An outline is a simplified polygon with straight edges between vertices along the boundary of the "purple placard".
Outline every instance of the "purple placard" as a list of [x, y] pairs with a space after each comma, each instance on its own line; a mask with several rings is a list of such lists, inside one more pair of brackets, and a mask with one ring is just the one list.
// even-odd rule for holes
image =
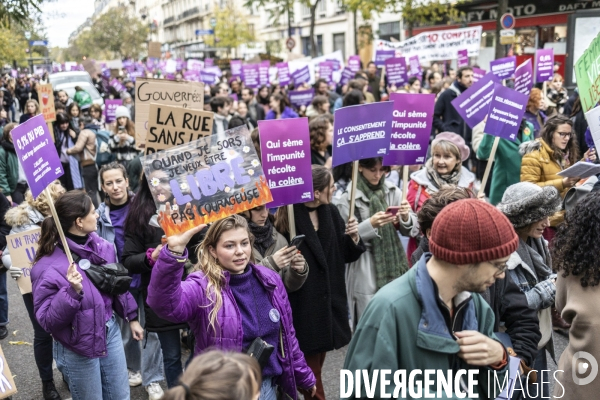
[[259, 65], [259, 79], [260, 85], [268, 85], [269, 83], [269, 73], [270, 61], [266, 60], [261, 62]]
[[184, 69], [185, 65], [185, 61], [182, 59], [177, 59], [176, 62], [176, 67], [177, 71], [182, 71]]
[[324, 61], [326, 62], [321, 62], [319, 65], [319, 77], [326, 80], [328, 84], [331, 84], [332, 82], [333, 69], [334, 67], [333, 63], [329, 61]]
[[383, 165], [412, 165], [425, 163], [430, 135], [432, 130], [432, 126], [435, 98], [435, 94], [420, 94], [390, 93], [390, 99], [394, 104], [390, 145], [390, 152], [384, 157]]
[[290, 75], [289, 66], [287, 62], [276, 63], [278, 77], [279, 85], [281, 86], [285, 86], [289, 84], [290, 82]]
[[237, 102], [239, 101], [238, 96], [236, 93], [232, 93], [228, 95], [230, 96], [229, 97], [233, 99], [233, 100]]
[[217, 77], [215, 74], [208, 72], [204, 71], [200, 71], [200, 81], [202, 82], [210, 85], [215, 84], [215, 82]]
[[116, 110], [117, 107], [122, 105], [122, 100], [120, 99], [106, 99], [104, 103], [105, 103], [104, 114], [106, 123], [111, 123], [116, 120], [115, 116]]
[[332, 63], [333, 72], [334, 71], [338, 71], [342, 69], [342, 67], [340, 61], [337, 59], [327, 59], [324, 61]]
[[231, 73], [232, 77], [240, 77], [242, 74], [242, 60], [232, 60], [230, 61], [230, 65]]
[[383, 102], [344, 107], [335, 111], [334, 128], [333, 153], [332, 167], [349, 162], [366, 158], [379, 157], [387, 155], [389, 151], [393, 108], [394, 110], [394, 102]]
[[222, 76], [222, 72], [219, 66], [211, 66], [210, 67], [206, 67], [202, 70], [204, 71], [215, 75], [218, 77], [220, 77]]
[[488, 112], [490, 102], [491, 102], [494, 90], [494, 84], [497, 78], [490, 72], [453, 100], [451, 103], [467, 124], [471, 128], [483, 121]]
[[119, 92], [124, 91], [126, 90], [125, 86], [118, 80], [115, 78], [113, 78], [109, 83], [109, 85], [113, 87], [115, 90]]
[[183, 76], [185, 80], [190, 81], [199, 82], [200, 80], [200, 71], [190, 70], [188, 70], [184, 72]]
[[528, 59], [523, 63], [516, 68], [515, 73], [514, 90], [524, 94], [529, 95], [533, 86], [533, 77], [532, 60]]
[[388, 82], [391, 85], [396, 85], [396, 86], [404, 84], [408, 81], [406, 63], [405, 57], [399, 57], [397, 58], [390, 58], [385, 61], [385, 69]]
[[142, 71], [134, 71], [129, 74], [129, 76], [135, 83], [136, 78], [142, 77], [144, 76], [144, 72]]
[[310, 82], [310, 71], [308, 66], [299, 69], [293, 72], [290, 76], [296, 86], [303, 83], [307, 83]]
[[348, 66], [346, 66], [341, 73], [340, 84], [343, 85], [347, 84], [350, 80], [354, 78], [355, 74]]
[[476, 67], [472, 68], [473, 72], [473, 83], [476, 83], [486, 75], [487, 71], [479, 68], [474, 68]]
[[512, 78], [515, 71], [516, 65], [516, 56], [511, 56], [491, 61], [490, 66], [491, 72], [500, 80]]
[[518, 133], [522, 118], [525, 112], [529, 96], [515, 91], [495, 82], [494, 87], [493, 97], [488, 110], [489, 114], [485, 125], [484, 132], [495, 136], [514, 141]]
[[246, 64], [242, 66], [242, 75], [245, 86], [256, 89], [256, 88], [260, 87], [259, 74], [259, 64]]
[[297, 108], [299, 108], [302, 106], [306, 106], [310, 105], [314, 96], [314, 89], [307, 89], [309, 90], [293, 91], [289, 91], [288, 96], [290, 103]]
[[419, 78], [422, 74], [422, 70], [419, 59], [418, 55], [414, 55], [409, 58], [410, 72], [409, 70], [408, 76], [412, 77], [413, 76], [419, 76]]
[[193, 59], [189, 59], [187, 62], [187, 70], [190, 71], [201, 71], [204, 67], [204, 62], [200, 60]]
[[268, 209], [297, 203], [312, 201], [314, 197], [313, 192], [312, 173], [310, 161], [310, 140], [308, 118], [297, 118], [293, 119], [265, 120], [258, 122], [261, 147], [262, 167], [273, 197], [273, 202], [267, 204]]
[[385, 62], [387, 59], [395, 57], [395, 50], [376, 50], [375, 55], [375, 63], [378, 68], [384, 66]]
[[212, 58], [206, 58], [204, 59], [205, 67], [210, 67], [214, 66], [214, 59]]
[[159, 63], [159, 60], [155, 58], [147, 58], [146, 64], [146, 68], [151, 71], [158, 67]]
[[356, 55], [353, 55], [348, 58], [348, 67], [351, 71], [355, 73], [359, 71], [360, 69], [360, 56]]
[[55, 146], [47, 125], [42, 114], [39, 114], [14, 128], [11, 132], [13, 142], [18, 161], [22, 167], [28, 184], [34, 198], [37, 198], [44, 190], [47, 186], [64, 174], [63, 168]]
[[552, 79], [554, 72], [554, 59], [553, 48], [547, 49], [541, 49], [537, 50], [535, 55], [536, 65], [536, 82], [542, 82], [547, 81]]
[[469, 59], [468, 52], [467, 48], [462, 50], [458, 50], [457, 59], [457, 68], [459, 68], [464, 67], [469, 65]]
[[168, 80], [174, 81], [175, 79], [175, 73], [168, 73], [165, 75], [165, 79]]
[[11, 69], [11, 75], [13, 78], [17, 78], [18, 76], [18, 71], [15, 69]]

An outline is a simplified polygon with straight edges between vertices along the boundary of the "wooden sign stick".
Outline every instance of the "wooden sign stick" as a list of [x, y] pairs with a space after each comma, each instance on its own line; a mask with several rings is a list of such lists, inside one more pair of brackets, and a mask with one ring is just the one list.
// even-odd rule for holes
[[47, 186], [44, 190], [48, 203], [50, 207], [53, 218], [66, 254], [69, 262], [69, 265], [73, 264], [73, 259], [61, 225], [51, 196], [51, 192]]
[[403, 176], [402, 181], [403, 179], [402, 194], [402, 202], [406, 201], [407, 199], [408, 184], [409, 178], [409, 166], [404, 164], [403, 169]]
[[289, 228], [290, 240], [294, 238], [296, 236], [295, 217], [293, 208], [293, 204], [291, 204], [287, 206], [288, 218], [289, 224]]
[[480, 189], [478, 193], [478, 198], [481, 193], [484, 193], [487, 182], [491, 169], [493, 163], [495, 158], [495, 154], [499, 143], [500, 137], [496, 136], [493, 143], [489, 158], [487, 162], [486, 168], [481, 183]]
[[350, 219], [354, 216], [355, 204], [355, 199], [356, 191], [358, 176], [359, 161], [357, 160], [358, 161], [353, 161], [352, 168], [352, 184], [350, 196], [350, 209], [348, 218]]

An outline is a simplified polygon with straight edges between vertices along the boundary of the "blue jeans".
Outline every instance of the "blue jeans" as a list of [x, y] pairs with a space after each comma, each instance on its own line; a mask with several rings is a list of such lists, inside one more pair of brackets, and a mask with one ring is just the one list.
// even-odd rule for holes
[[[129, 323], [118, 317], [121, 333], [127, 366], [129, 370], [136, 372], [140, 371], [142, 376], [142, 385], [147, 386], [154, 382], [158, 382], [163, 380], [163, 360], [160, 342], [158, 336], [155, 332], [144, 332], [144, 339], [139, 342], [132, 338], [131, 331]], [[135, 299], [138, 305], [138, 320], [143, 328], [145, 325], [145, 316], [142, 293], [136, 289], [130, 289], [130, 292]]]
[[263, 379], [262, 384], [260, 390], [260, 395], [258, 400], [277, 400], [277, 395], [276, 386], [273, 385], [271, 376], [266, 378], [267, 379]]
[[8, 305], [7, 282], [7, 274], [5, 270], [4, 272], [0, 273], [0, 326], [5, 326], [9, 323], [8, 314]]
[[114, 315], [106, 324], [107, 332], [107, 356], [103, 358], [90, 358], [82, 356], [65, 348], [62, 344], [54, 341], [54, 357], [57, 367], [64, 377], [69, 387], [73, 400], [128, 400], [130, 396], [127, 369], [120, 330]]
[[157, 332], [161, 345], [164, 364], [165, 377], [167, 381], [168, 389], [178, 385], [178, 380], [183, 371], [181, 359], [181, 354], [180, 329], [172, 329], [172, 330]]

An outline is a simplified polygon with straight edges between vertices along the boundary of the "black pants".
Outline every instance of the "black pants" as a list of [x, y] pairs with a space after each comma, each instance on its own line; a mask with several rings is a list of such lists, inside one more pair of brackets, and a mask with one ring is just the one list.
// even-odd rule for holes
[[94, 205], [97, 209], [99, 203], [98, 184], [98, 170], [96, 164], [86, 166], [82, 167], [82, 177], [85, 189], [87, 193], [91, 198]]
[[48, 381], [53, 380], [53, 372], [52, 368], [53, 360], [53, 337], [40, 326], [35, 316], [32, 293], [22, 295], [28, 313], [34, 329], [34, 358], [42, 381]]
[[25, 193], [26, 193], [28, 189], [28, 185], [25, 183], [17, 183], [15, 190], [11, 195], [12, 201], [17, 204], [21, 204], [24, 201], [25, 197]]

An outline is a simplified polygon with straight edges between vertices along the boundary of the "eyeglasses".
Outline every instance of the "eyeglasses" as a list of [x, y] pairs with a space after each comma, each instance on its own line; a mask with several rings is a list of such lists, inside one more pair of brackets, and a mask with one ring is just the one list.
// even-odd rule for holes
[[555, 132], [560, 135], [561, 139], [562, 137], [563, 139], [568, 137], [569, 139], [572, 135], [572, 132]]
[[492, 265], [499, 271], [497, 272], [496, 272], [495, 276], [497, 276], [501, 275], [507, 271], [508, 265], [505, 263], [501, 265], [493, 264]]

